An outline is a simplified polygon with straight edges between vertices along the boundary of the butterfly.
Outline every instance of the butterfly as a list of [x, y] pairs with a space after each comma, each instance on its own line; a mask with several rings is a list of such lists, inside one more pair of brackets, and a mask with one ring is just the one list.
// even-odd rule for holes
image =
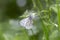
[[29, 16], [28, 17], [23, 19], [19, 22], [21, 26], [25, 27], [27, 29], [32, 29], [34, 27], [33, 22], [33, 20], [35, 20], [37, 16], [36, 17], [36, 12], [32, 11], [28, 12]]
[[20, 23], [20, 25], [26, 28], [27, 29], [31, 29], [33, 26], [33, 21], [31, 16], [30, 16], [26, 18], [21, 20]]

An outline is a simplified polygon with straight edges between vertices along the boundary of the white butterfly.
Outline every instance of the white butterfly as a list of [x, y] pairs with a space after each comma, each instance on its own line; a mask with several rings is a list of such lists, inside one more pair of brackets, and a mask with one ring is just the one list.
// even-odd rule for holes
[[20, 21], [20, 25], [26, 28], [27, 29], [31, 29], [33, 26], [33, 22], [31, 18], [30, 17], [26, 17], [28, 18], [23, 19]]
[[25, 27], [27, 29], [32, 29], [33, 26], [34, 28], [33, 21], [34, 20], [36, 19], [36, 13], [35, 12], [31, 12], [30, 10], [29, 15], [29, 17], [28, 17], [24, 19], [23, 19], [19, 22], [21, 26]]

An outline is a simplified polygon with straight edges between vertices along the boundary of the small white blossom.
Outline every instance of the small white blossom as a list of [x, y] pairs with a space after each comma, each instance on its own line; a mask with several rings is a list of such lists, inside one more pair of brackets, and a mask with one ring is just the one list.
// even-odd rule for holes
[[53, 24], [57, 27], [59, 26], [57, 24]]

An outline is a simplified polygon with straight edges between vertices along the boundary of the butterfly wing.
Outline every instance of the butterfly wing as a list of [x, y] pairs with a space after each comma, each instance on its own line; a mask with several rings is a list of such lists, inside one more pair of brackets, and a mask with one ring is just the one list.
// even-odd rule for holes
[[30, 18], [26, 18], [20, 21], [20, 25], [26, 28], [27, 29], [31, 29], [33, 26], [32, 20], [28, 19]]

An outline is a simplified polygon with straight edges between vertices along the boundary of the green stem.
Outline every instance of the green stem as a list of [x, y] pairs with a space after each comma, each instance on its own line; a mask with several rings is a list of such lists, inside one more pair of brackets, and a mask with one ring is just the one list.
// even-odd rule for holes
[[60, 11], [59, 2], [58, 4], [59, 0], [56, 0], [57, 7], [58, 13], [57, 12], [58, 24], [58, 40], [60, 40]]

